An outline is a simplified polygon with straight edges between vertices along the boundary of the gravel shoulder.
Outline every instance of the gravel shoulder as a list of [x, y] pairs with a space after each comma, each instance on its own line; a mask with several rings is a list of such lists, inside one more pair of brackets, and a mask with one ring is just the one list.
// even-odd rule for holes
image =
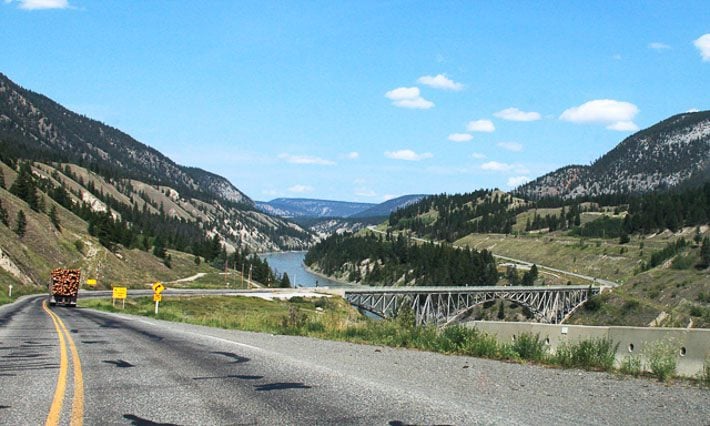
[[524, 365], [460, 356], [450, 356], [419, 351], [327, 341], [309, 338], [234, 331], [140, 318], [143, 323], [220, 342], [234, 342], [244, 350], [251, 351], [297, 369], [317, 371], [348, 383], [357, 383], [370, 389], [381, 389], [384, 394], [406, 395], [413, 400], [448, 411], [456, 411], [457, 424], [623, 424], [707, 424], [710, 417], [710, 391], [682, 382], [668, 385], [644, 378], [637, 379], [602, 373], [560, 369], [531, 365]]

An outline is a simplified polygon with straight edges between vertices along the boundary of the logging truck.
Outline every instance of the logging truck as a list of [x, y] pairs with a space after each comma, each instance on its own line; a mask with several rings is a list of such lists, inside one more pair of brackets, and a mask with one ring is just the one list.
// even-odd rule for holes
[[70, 269], [56, 268], [51, 271], [49, 290], [50, 296], [49, 303], [52, 307], [57, 304], [66, 306], [75, 307], [77, 303], [77, 299], [80, 285], [80, 269]]

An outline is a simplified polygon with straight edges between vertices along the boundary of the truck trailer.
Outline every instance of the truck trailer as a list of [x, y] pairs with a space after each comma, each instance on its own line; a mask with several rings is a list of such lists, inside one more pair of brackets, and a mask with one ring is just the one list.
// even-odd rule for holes
[[81, 274], [80, 269], [72, 269], [56, 268], [51, 271], [51, 277], [49, 287], [50, 298], [48, 303], [52, 306], [57, 304], [72, 307], [76, 307], [80, 283], [80, 278]]

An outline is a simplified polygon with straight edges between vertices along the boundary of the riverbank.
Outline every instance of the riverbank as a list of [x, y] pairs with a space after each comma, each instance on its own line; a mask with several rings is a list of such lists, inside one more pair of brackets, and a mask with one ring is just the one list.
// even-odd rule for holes
[[359, 284], [357, 284], [352, 282], [344, 281], [334, 277], [326, 275], [320, 272], [315, 270], [304, 264], [303, 269], [313, 275], [323, 278], [323, 279], [341, 284], [345, 286], [355, 286]]

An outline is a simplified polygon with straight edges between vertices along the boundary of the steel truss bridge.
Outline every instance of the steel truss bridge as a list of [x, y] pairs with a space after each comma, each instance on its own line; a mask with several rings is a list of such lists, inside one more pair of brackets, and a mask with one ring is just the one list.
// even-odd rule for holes
[[539, 322], [555, 324], [562, 322], [578, 307], [600, 291], [599, 287], [584, 286], [506, 287], [491, 286], [487, 287], [378, 287], [351, 289], [345, 289], [345, 299], [354, 306], [373, 313], [384, 318], [392, 318], [396, 315], [401, 306], [408, 305], [415, 314], [417, 324], [421, 325], [426, 324], [445, 325], [458, 321], [478, 305], [499, 299], [513, 302], [530, 310]]

